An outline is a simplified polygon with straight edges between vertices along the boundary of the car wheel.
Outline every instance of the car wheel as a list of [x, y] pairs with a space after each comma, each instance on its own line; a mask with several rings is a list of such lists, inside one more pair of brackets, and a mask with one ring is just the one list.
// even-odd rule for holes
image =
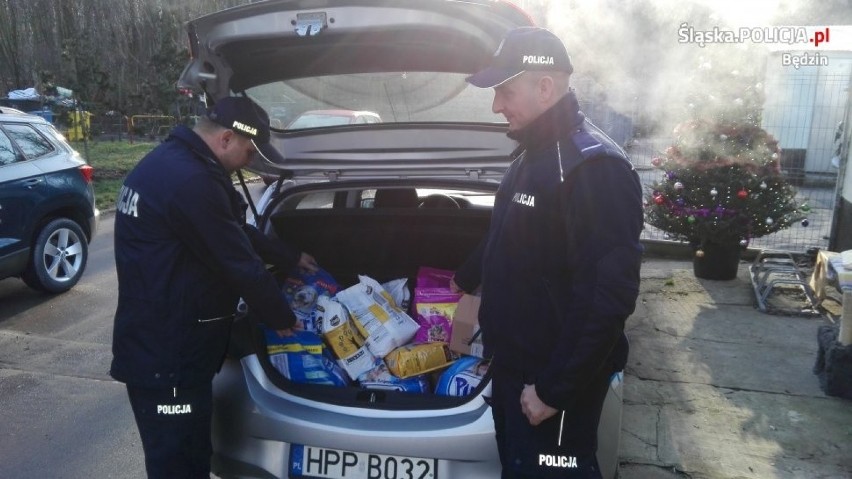
[[22, 279], [31, 288], [52, 293], [59, 293], [67, 291], [77, 283], [82, 275], [88, 259], [88, 245], [86, 237], [78, 224], [70, 219], [59, 218], [50, 221], [41, 229], [37, 235], [31, 251], [30, 261], [26, 271], [22, 274]]

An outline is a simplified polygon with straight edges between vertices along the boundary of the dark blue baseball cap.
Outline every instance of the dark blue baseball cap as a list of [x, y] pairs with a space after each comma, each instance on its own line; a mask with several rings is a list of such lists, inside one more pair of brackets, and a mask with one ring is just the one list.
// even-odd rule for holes
[[479, 88], [491, 88], [499, 86], [527, 71], [555, 71], [564, 72], [569, 74], [573, 73], [573, 67], [569, 56], [562, 41], [553, 33], [546, 29], [538, 27], [519, 27], [508, 32], [495, 52], [491, 63], [489, 67], [466, 78], [466, 81]]
[[259, 153], [269, 161], [273, 163], [284, 163], [284, 158], [270, 143], [270, 136], [269, 117], [263, 108], [248, 97], [234, 96], [220, 99], [208, 110], [207, 115], [208, 119], [224, 127], [232, 130], [236, 133], [251, 139]]

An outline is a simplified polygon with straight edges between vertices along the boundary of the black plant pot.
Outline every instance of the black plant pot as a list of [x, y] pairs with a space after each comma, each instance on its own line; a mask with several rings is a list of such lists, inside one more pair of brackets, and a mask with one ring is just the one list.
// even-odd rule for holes
[[740, 258], [742, 249], [738, 244], [719, 244], [707, 241], [698, 248], [705, 253], [700, 258], [697, 254], [693, 259], [694, 275], [699, 278], [714, 280], [731, 280], [737, 277]]

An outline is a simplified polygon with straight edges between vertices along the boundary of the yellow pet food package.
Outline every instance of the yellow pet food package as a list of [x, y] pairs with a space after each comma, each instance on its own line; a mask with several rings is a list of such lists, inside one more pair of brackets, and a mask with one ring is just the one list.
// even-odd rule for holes
[[349, 319], [348, 313], [342, 305], [326, 296], [320, 296], [317, 300], [315, 315], [315, 323], [321, 335], [332, 351], [338, 363], [352, 379], [356, 378], [373, 367], [375, 359], [364, 344], [364, 340]]
[[450, 351], [447, 343], [443, 342], [433, 342], [435, 343], [413, 344], [406, 345], [393, 350], [385, 358], [385, 363], [392, 374], [403, 379], [425, 373], [442, 368], [452, 363], [455, 358]]

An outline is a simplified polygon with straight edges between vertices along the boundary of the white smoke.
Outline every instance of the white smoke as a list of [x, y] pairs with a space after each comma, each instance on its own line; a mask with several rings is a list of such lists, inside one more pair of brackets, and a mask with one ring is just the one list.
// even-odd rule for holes
[[678, 29], [685, 24], [696, 30], [728, 29], [737, 30], [741, 27], [764, 27], [782, 25], [829, 25], [852, 24], [852, 0], [830, 0], [822, 2], [771, 0], [527, 0], [517, 3], [533, 15], [537, 23], [552, 30], [562, 38], [571, 56], [576, 70], [571, 82], [582, 99], [604, 100], [618, 111], [665, 131], [674, 123], [694, 115], [745, 115], [760, 108], [768, 48], [765, 44], [752, 43], [699, 45], [679, 42]]

